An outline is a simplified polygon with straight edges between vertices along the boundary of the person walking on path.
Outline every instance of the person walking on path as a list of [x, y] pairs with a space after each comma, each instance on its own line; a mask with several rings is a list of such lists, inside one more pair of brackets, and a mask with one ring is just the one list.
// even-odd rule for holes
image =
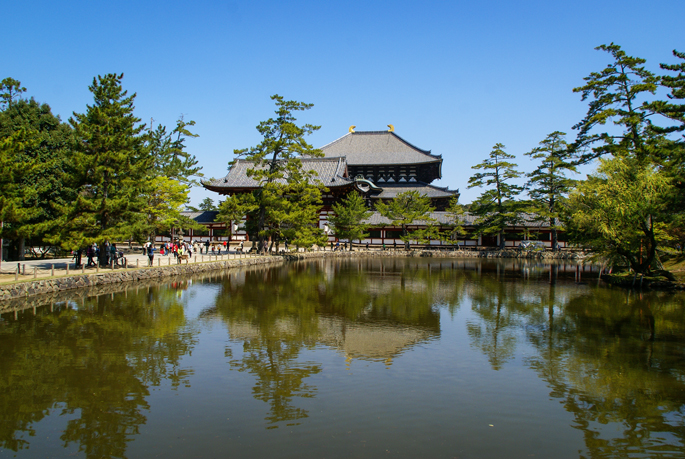
[[90, 267], [94, 265], [93, 259], [94, 255], [94, 249], [92, 244], [87, 247], [86, 251], [86, 255], [88, 260], [87, 265], [87, 267]]
[[154, 246], [151, 244], [149, 244], [147, 248], [147, 253], [149, 260], [149, 266], [151, 267], [153, 266], [154, 252]]

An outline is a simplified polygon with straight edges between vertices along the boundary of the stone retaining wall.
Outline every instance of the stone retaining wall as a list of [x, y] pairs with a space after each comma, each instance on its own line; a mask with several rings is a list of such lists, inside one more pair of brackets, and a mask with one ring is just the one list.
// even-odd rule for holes
[[334, 258], [365, 257], [434, 257], [449, 258], [468, 257], [491, 258], [523, 258], [580, 260], [582, 254], [562, 252], [476, 251], [391, 250], [381, 251], [357, 250], [352, 252], [311, 252], [293, 253], [281, 256], [268, 256], [192, 264], [167, 266], [109, 272], [102, 272], [97, 274], [77, 275], [4, 285], [0, 285], [0, 311], [4, 309], [6, 300], [27, 298], [31, 296], [105, 285], [160, 279], [173, 276], [180, 276], [212, 271], [218, 271], [247, 266], [275, 264], [290, 261], [327, 257]]
[[[172, 276], [187, 275], [210, 271], [217, 271], [246, 266], [283, 263], [283, 258], [275, 256], [266, 256], [252, 258], [227, 260], [214, 262], [146, 268], [142, 269], [110, 272], [102, 272], [97, 274], [77, 275], [67, 277], [47, 279], [0, 286], [0, 301], [68, 290], [92, 287], [109, 284], [117, 284], [147, 280], [157, 280]], [[0, 303], [0, 310], [5, 309]]]
[[480, 251], [464, 250], [456, 250], [452, 251], [448, 250], [393, 250], [379, 251], [375, 250], [369, 251], [361, 249], [351, 252], [347, 251], [343, 252], [321, 252], [293, 253], [283, 256], [288, 260], [300, 260], [312, 258], [329, 257], [422, 257], [449, 258], [519, 258], [553, 260], [569, 260], [580, 261], [584, 259], [587, 254], [580, 252], [540, 252], [509, 250]]

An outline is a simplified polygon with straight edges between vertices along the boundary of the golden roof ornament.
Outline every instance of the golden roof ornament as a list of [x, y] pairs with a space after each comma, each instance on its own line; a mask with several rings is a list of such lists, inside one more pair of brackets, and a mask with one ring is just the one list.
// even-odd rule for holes
[[387, 125], [389, 128], [388, 132], [394, 132], [394, 125], [390, 124]]
[[354, 129], [356, 126], [357, 125], [353, 125], [349, 127], [349, 133], [353, 133], [355, 132]]

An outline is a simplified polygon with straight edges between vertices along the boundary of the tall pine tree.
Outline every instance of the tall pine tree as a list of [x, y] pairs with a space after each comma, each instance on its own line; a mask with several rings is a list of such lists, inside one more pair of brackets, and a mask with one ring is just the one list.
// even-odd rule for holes
[[[272, 243], [284, 237], [296, 239], [303, 245], [307, 246], [324, 240], [322, 231], [317, 227], [322, 185], [316, 183], [316, 173], [303, 168], [301, 157], [322, 157], [323, 153], [305, 141], [305, 137], [321, 127], [309, 124], [297, 126], [294, 112], [309, 110], [314, 105], [295, 101], [287, 101], [281, 96], [275, 95], [270, 98], [276, 102], [276, 116], [260, 123], [256, 128], [263, 137], [262, 142], [252, 148], [233, 151], [237, 156], [253, 162], [254, 166], [247, 171], [248, 175], [258, 182], [260, 186], [248, 199], [256, 208], [250, 219], [256, 227], [260, 251], [266, 250], [265, 240], [272, 237]], [[301, 200], [294, 200], [291, 196], [301, 196]]]
[[509, 162], [514, 156], [505, 152], [503, 144], [497, 142], [487, 159], [472, 168], [485, 171], [477, 173], [470, 178], [468, 188], [479, 187], [488, 187], [470, 207], [468, 211], [478, 217], [475, 222], [476, 232], [488, 235], [499, 235], [499, 249], [505, 249], [505, 228], [516, 225], [522, 220], [523, 207], [521, 202], [515, 199], [523, 190], [522, 186], [511, 183], [511, 180], [521, 177], [522, 173], [516, 170], [517, 164]]
[[537, 216], [547, 219], [551, 230], [551, 244], [554, 251], [558, 250], [558, 230], [560, 226], [561, 205], [576, 181], [565, 176], [569, 172], [577, 172], [563, 132], [555, 131], [547, 136], [536, 148], [524, 154], [534, 159], [540, 159], [541, 163], [535, 170], [527, 175], [529, 179], [527, 185], [532, 203], [532, 210]]
[[93, 94], [94, 102], [83, 114], [75, 113], [69, 121], [74, 128], [76, 141], [73, 152], [74, 173], [72, 177], [74, 187], [78, 192], [77, 199], [61, 208], [63, 217], [55, 242], [66, 248], [77, 248], [93, 242], [118, 241], [132, 238], [137, 221], [144, 217], [141, 211], [145, 208], [146, 192], [153, 176], [153, 159], [146, 144], [143, 125], [133, 113], [135, 94], [128, 96], [121, 84], [123, 74], [108, 74], [94, 79], [89, 88]]

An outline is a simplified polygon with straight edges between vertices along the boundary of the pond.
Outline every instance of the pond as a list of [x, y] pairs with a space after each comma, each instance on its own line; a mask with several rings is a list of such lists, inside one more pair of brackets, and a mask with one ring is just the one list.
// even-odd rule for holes
[[600, 285], [596, 272], [573, 265], [540, 263], [528, 260], [355, 258], [291, 263], [279, 267], [247, 269], [201, 277], [178, 278], [152, 285], [136, 284], [91, 296], [81, 291], [38, 307], [19, 308], [0, 317], [0, 457], [174, 458], [241, 457], [307, 458], [544, 458], [685, 457], [685, 295], [660, 292], [640, 293]]

